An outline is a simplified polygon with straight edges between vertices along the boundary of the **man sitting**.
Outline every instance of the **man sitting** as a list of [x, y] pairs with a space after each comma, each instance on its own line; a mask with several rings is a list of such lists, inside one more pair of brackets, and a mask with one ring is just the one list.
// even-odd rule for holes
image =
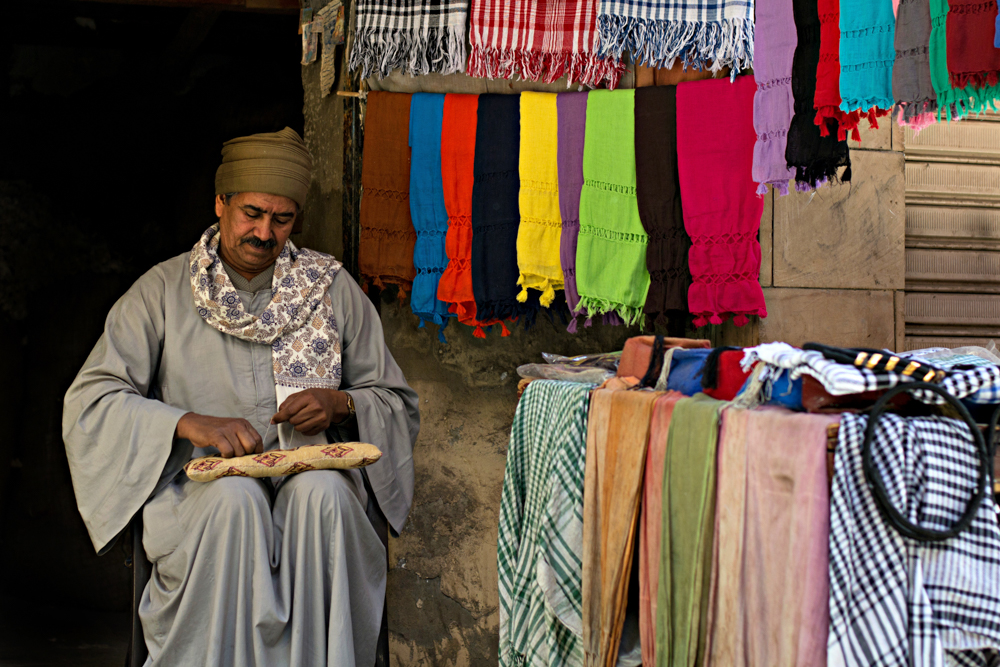
[[[412, 447], [419, 429], [418, 399], [386, 347], [378, 314], [355, 282], [333, 257], [296, 246], [288, 239], [310, 183], [311, 158], [299, 135], [288, 128], [276, 133], [254, 135], [227, 141], [216, 177], [215, 211], [220, 221], [205, 231], [192, 250], [151, 268], [111, 309], [102, 335], [65, 396], [63, 430], [78, 505], [96, 550], [106, 552], [137, 511], [143, 511], [143, 547], [154, 568], [138, 609], [152, 665], [373, 666], [382, 613], [387, 569], [385, 548], [367, 516], [382, 513], [397, 534], [405, 522], [413, 495]], [[208, 483], [189, 482], [181, 467], [191, 458], [209, 455], [235, 456], [336, 440], [361, 440], [379, 446], [384, 456], [364, 471], [311, 471], [272, 480], [228, 476]]]

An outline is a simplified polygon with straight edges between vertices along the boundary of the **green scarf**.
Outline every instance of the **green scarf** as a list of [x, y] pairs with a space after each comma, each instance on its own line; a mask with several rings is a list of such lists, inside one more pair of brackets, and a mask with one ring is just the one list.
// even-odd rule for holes
[[594, 90], [588, 94], [583, 166], [584, 182], [580, 197], [580, 229], [576, 259], [577, 284], [580, 297], [580, 307], [587, 310], [590, 316], [616, 311], [627, 325], [644, 322], [643, 309], [650, 283], [646, 262], [648, 237], [640, 221], [636, 192], [636, 173], [634, 143], [634, 90]]
[[971, 87], [957, 89], [952, 87], [947, 62], [947, 52], [946, 23], [949, 10], [948, 0], [930, 0], [931, 24], [931, 32], [929, 42], [929, 60], [932, 85], [936, 94], [938, 103], [938, 119], [957, 120], [978, 109], [977, 96]]
[[715, 516], [716, 455], [720, 411], [727, 404], [700, 393], [691, 398], [678, 401], [674, 409], [668, 436], [664, 468], [662, 498], [662, 528], [660, 550], [660, 574], [656, 626], [656, 667], [686, 667], [704, 663]]

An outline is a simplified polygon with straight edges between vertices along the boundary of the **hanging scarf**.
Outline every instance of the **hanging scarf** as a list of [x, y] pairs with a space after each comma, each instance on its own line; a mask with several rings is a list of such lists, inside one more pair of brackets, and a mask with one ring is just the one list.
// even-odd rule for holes
[[846, 112], [857, 111], [874, 121], [874, 117], [886, 115], [893, 105], [892, 86], [892, 72], [895, 55], [894, 44], [895, 23], [891, 0], [840, 0], [840, 59], [841, 65], [840, 88], [842, 99], [840, 108]]
[[410, 108], [410, 94], [371, 92], [368, 97], [365, 123], [366, 135], [363, 158], [362, 177], [363, 194], [360, 210], [360, 240], [358, 252], [359, 275], [365, 286], [370, 283], [381, 289], [390, 284], [399, 285], [401, 299], [409, 289], [415, 276], [413, 264], [413, 252], [416, 236], [410, 217], [409, 200], [410, 154], [408, 139]]
[[555, 298], [555, 290], [563, 289], [563, 274], [560, 261], [561, 221], [559, 209], [558, 160], [557, 151], [558, 125], [556, 93], [524, 92], [520, 94], [520, 134], [519, 167], [520, 182], [519, 199], [520, 221], [517, 239], [517, 259], [520, 272], [517, 283], [522, 288], [516, 299], [523, 303], [527, 301], [529, 289], [541, 291], [540, 306], [548, 308]]
[[681, 58], [685, 67], [718, 72], [725, 67], [731, 67], [733, 78], [740, 70], [754, 67], [754, 2], [750, 0], [600, 0], [598, 23], [600, 34], [600, 54], [612, 54], [618, 60], [628, 51], [636, 63], [657, 67], [671, 68], [677, 58]]
[[[482, 322], [477, 320], [471, 273], [471, 252], [473, 235], [471, 221], [475, 143], [478, 95], [446, 94], [443, 113], [441, 149], [442, 181], [446, 208], [449, 214], [446, 248], [448, 264], [439, 281], [437, 298], [449, 304], [449, 312], [454, 313], [461, 324], [475, 327], [473, 337], [486, 338], [483, 326], [493, 325], [496, 321]], [[511, 332], [501, 323], [503, 337]]]
[[676, 137], [676, 86], [639, 87], [635, 92], [635, 128], [636, 194], [640, 219], [649, 238], [646, 256], [646, 264], [650, 277], [650, 284], [643, 311], [654, 320], [662, 320], [667, 311], [686, 311], [690, 277], [687, 262], [690, 240], [684, 228], [678, 179]]
[[840, 167], [846, 167], [842, 181], [851, 181], [850, 158], [846, 139], [838, 141], [837, 134], [829, 131], [837, 123], [831, 119], [822, 120], [827, 130], [825, 137], [814, 121], [813, 105], [816, 89], [816, 74], [820, 58], [820, 24], [816, 0], [793, 0], [795, 25], [798, 39], [792, 69], [792, 87], [795, 114], [792, 119], [785, 154], [788, 166], [795, 168], [796, 190], [803, 191], [814, 189], [830, 180], [837, 180]]
[[835, 125], [838, 129], [838, 140], [846, 140], [849, 131], [853, 140], [861, 141], [858, 123], [861, 115], [857, 112], [846, 113], [839, 108], [842, 101], [840, 93], [840, 41], [839, 12], [840, 0], [818, 0], [818, 9], [820, 20], [820, 58], [816, 73], [816, 92], [814, 103], [816, 114], [814, 121], [820, 128], [821, 136], [827, 136]]
[[341, 359], [339, 334], [328, 291], [342, 264], [330, 256], [310, 249], [298, 249], [288, 240], [275, 262], [271, 302], [258, 317], [247, 312], [218, 255], [220, 238], [219, 224], [207, 228], [190, 253], [190, 280], [195, 306], [200, 316], [216, 330], [246, 341], [271, 346], [278, 405], [293, 393], [306, 388], [338, 388], [341, 380]]
[[473, 0], [471, 12], [472, 50], [469, 60], [469, 76], [496, 79], [513, 79], [518, 76], [523, 79], [550, 83], [563, 76], [569, 81], [595, 87], [606, 81], [608, 88], [615, 88], [627, 67], [620, 57], [603, 57], [597, 54], [598, 40], [596, 19], [597, 7], [593, 0]]
[[[1000, 531], [997, 524], [997, 506], [988, 492], [967, 531], [941, 542], [920, 542], [901, 536], [883, 517], [863, 468], [862, 445], [868, 417], [845, 413], [840, 425], [831, 495], [829, 548], [830, 572], [828, 664], [849, 667], [868, 665], [996, 665], [1000, 633]], [[871, 444], [872, 466], [884, 481], [890, 502], [908, 520], [923, 528], [943, 530], [956, 524], [977, 485], [978, 459], [970, 431], [962, 421], [943, 417], [906, 418], [893, 414], [881, 415]]]
[[448, 230], [448, 216], [444, 198], [441, 165], [441, 141], [445, 94], [417, 93], [412, 96], [410, 123], [410, 144], [412, 153], [410, 179], [410, 210], [417, 238], [414, 250], [414, 263], [417, 273], [411, 295], [411, 310], [421, 319], [420, 328], [427, 322], [439, 324], [439, 341], [444, 342], [443, 330], [450, 316], [447, 303], [437, 298], [439, 280], [448, 262], [445, 246], [445, 236]]
[[447, 74], [464, 71], [466, 56], [466, 20], [470, 0], [360, 0], [356, 9], [356, 27], [349, 63], [349, 70], [361, 69], [360, 78], [372, 76], [387, 77], [394, 68], [413, 76], [431, 73]]
[[586, 655], [585, 664], [596, 667], [615, 667], [624, 623], [638, 520], [647, 443], [653, 408], [661, 393], [605, 389], [593, 392], [587, 432], [583, 524], [583, 583], [582, 590], [583, 612], [583, 644]]
[[972, 101], [972, 110], [977, 112], [988, 108], [995, 108], [994, 101], [1000, 97], [1000, 50], [994, 47], [995, 27], [998, 17], [998, 8], [996, 0], [950, 0], [950, 8], [946, 25], [947, 37], [947, 61], [951, 83], [954, 88], [969, 90]]
[[635, 191], [636, 181], [634, 142], [634, 90], [613, 91], [595, 90], [588, 94], [583, 168], [584, 180], [580, 201], [580, 232], [576, 257], [577, 285], [581, 297], [580, 306], [592, 314], [616, 311], [626, 324], [642, 323], [644, 319], [642, 312], [650, 282], [646, 264], [647, 235], [640, 220]]
[[478, 318], [482, 320], [525, 318], [525, 326], [532, 325], [539, 309], [538, 292], [530, 293], [526, 302], [518, 302], [517, 237], [520, 217], [518, 197], [519, 193], [518, 167], [519, 153], [519, 95], [484, 94], [479, 97], [477, 119], [472, 212], [472, 283]]
[[660, 667], [680, 667], [696, 664], [696, 655], [705, 655], [706, 628], [715, 516], [716, 456], [720, 410], [726, 404], [701, 394], [678, 401], [674, 408], [667, 440], [663, 477], [659, 583], [657, 607], [656, 664]]
[[759, 226], [763, 210], [763, 198], [757, 196], [751, 170], [755, 134], [751, 120], [755, 84], [752, 76], [743, 76], [732, 83], [714, 80], [678, 84], [677, 93], [677, 146], [684, 224], [692, 242], [689, 259], [692, 282], [688, 296], [689, 310], [696, 316], [694, 325], [719, 324], [732, 314], [737, 327], [746, 324], [748, 315], [766, 316], [767, 312], [759, 280], [760, 263]]
[[937, 113], [937, 98], [931, 81], [929, 57], [929, 45], [931, 29], [930, 4], [928, 0], [901, 0], [898, 10], [895, 33], [895, 62], [893, 68], [893, 92], [900, 124], [922, 124], [918, 117]]
[[783, 195], [788, 194], [788, 182], [795, 177], [794, 169], [789, 169], [785, 156], [788, 131], [794, 111], [791, 83], [793, 58], [796, 45], [796, 34], [791, 0], [766, 0], [757, 3], [753, 68], [757, 87], [753, 105], [753, 122], [757, 137], [754, 149], [752, 174], [755, 182], [759, 183], [758, 194], [765, 194], [769, 184]]
[[929, 59], [931, 79], [938, 103], [938, 118], [959, 119], [966, 116], [971, 109], [971, 91], [953, 88], [948, 67], [948, 50], [947, 26], [949, 11], [949, 0], [929, 0], [931, 21], [931, 29], [929, 47]]
[[583, 570], [581, 555], [583, 543], [584, 479], [586, 449], [583, 445], [588, 436], [588, 411], [592, 384], [540, 380], [530, 383], [518, 404], [510, 434], [498, 524], [497, 556], [499, 599], [499, 667], [530, 665], [583, 665], [581, 606]]

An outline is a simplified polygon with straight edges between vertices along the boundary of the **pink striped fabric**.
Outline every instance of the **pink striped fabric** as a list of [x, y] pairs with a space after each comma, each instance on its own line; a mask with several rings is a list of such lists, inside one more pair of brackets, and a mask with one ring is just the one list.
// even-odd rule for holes
[[549, 83], [564, 76], [573, 81], [596, 87], [604, 81], [609, 89], [616, 86], [626, 68], [621, 60], [598, 57], [597, 0], [473, 0], [471, 6], [471, 51], [467, 74], [478, 77], [511, 79], [516, 77]]

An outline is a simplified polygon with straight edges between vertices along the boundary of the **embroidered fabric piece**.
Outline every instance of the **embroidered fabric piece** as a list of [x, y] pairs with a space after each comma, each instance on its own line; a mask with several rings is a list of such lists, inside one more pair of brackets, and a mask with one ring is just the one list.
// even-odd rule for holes
[[816, 74], [820, 56], [820, 22], [815, 0], [793, 0], [794, 19], [798, 39], [792, 69], [792, 88], [795, 114], [792, 119], [785, 154], [788, 167], [795, 168], [796, 190], [801, 191], [813, 190], [827, 182], [838, 180], [839, 167], [847, 167], [841, 179], [847, 183], [851, 178], [849, 150], [845, 139], [840, 141], [836, 132], [837, 122], [832, 119], [823, 119], [823, 125], [828, 132], [824, 135], [814, 121], [813, 103], [816, 89]]
[[542, 307], [549, 307], [555, 298], [555, 290], [562, 290], [564, 279], [560, 261], [561, 221], [559, 207], [558, 162], [557, 148], [558, 130], [557, 102], [555, 93], [522, 92], [520, 96], [520, 134], [519, 167], [520, 182], [519, 199], [520, 221], [517, 239], [517, 260], [520, 273], [517, 283], [522, 288], [516, 299], [522, 303], [527, 301], [529, 289], [542, 292], [539, 301]]
[[473, 0], [471, 12], [471, 52], [469, 60], [469, 74], [476, 77], [513, 79], [519, 76], [523, 79], [550, 83], [564, 76], [571, 82], [578, 82], [591, 87], [606, 83], [608, 88], [615, 89], [626, 68], [621, 56], [611, 57], [598, 55], [597, 6], [595, 0]]
[[764, 201], [756, 193], [756, 184], [751, 177], [754, 137], [751, 112], [756, 85], [752, 76], [741, 76], [733, 83], [716, 80], [680, 83], [677, 90], [677, 147], [684, 225], [692, 241], [689, 258], [692, 281], [688, 296], [689, 311], [695, 316], [694, 325], [719, 324], [732, 315], [737, 327], [747, 323], [749, 314], [766, 318], [767, 312], [759, 279], [761, 253], [758, 236]]
[[896, 20], [895, 39], [895, 62], [893, 68], [893, 93], [900, 124], [910, 124], [916, 117], [937, 112], [937, 98], [930, 76], [929, 46], [931, 27], [930, 5], [928, 0], [901, 0]]
[[479, 97], [477, 117], [472, 216], [473, 241], [472, 246], [472, 283], [478, 318], [482, 320], [497, 319], [519, 319], [527, 328], [533, 324], [539, 308], [539, 293], [530, 291], [526, 302], [518, 302], [517, 237], [520, 217], [518, 200], [519, 188], [518, 170], [519, 150], [519, 95], [486, 94]]
[[576, 259], [576, 274], [581, 306], [592, 315], [615, 311], [627, 325], [644, 322], [643, 310], [650, 282], [646, 264], [647, 235], [640, 220], [636, 196], [636, 165], [634, 145], [634, 106], [635, 90], [608, 91], [595, 89], [588, 94], [583, 165], [584, 182], [580, 200], [580, 229]]
[[840, 61], [841, 65], [840, 84], [842, 100], [840, 107], [845, 112], [858, 111], [864, 116], [875, 110], [875, 116], [886, 115], [893, 105], [892, 84], [892, 72], [895, 55], [894, 44], [895, 23], [891, 0], [840, 0]]
[[413, 253], [416, 236], [410, 216], [409, 200], [410, 150], [408, 141], [410, 108], [410, 94], [372, 91], [368, 96], [365, 122], [366, 132], [362, 170], [362, 197], [360, 209], [360, 240], [358, 252], [359, 273], [364, 287], [369, 283], [382, 290], [389, 284], [399, 285], [401, 300], [410, 288], [415, 275], [413, 264]]
[[444, 198], [441, 165], [441, 141], [445, 94], [417, 93], [412, 96], [410, 123], [411, 170], [410, 175], [410, 210], [417, 237], [414, 249], [414, 264], [417, 274], [414, 280], [411, 298], [411, 310], [421, 319], [420, 328], [428, 321], [440, 325], [438, 339], [444, 343], [443, 329], [454, 314], [449, 312], [448, 304], [437, 298], [439, 280], [448, 262], [445, 246], [448, 227], [448, 215]]
[[997, 0], [949, 0], [949, 11], [946, 24], [947, 38], [947, 61], [950, 80], [953, 87], [967, 91], [971, 99], [971, 111], [976, 112], [996, 108], [994, 101], [1000, 97], [1000, 51], [993, 47], [995, 28], [998, 18]]
[[785, 158], [787, 135], [794, 111], [793, 96], [791, 86], [793, 58], [796, 46], [796, 36], [792, 0], [773, 0], [758, 4], [756, 12], [754, 74], [757, 86], [753, 104], [753, 121], [757, 136], [754, 151], [752, 176], [755, 182], [759, 183], [758, 194], [766, 194], [768, 184], [783, 195], [788, 194], [788, 182], [795, 177], [794, 169], [790, 169]]
[[686, 68], [708, 69], [715, 73], [730, 66], [732, 78], [741, 70], [754, 67], [754, 0], [601, 0], [598, 19], [601, 55], [608, 54], [620, 60], [627, 51], [637, 63], [659, 68], [671, 68], [679, 57]]
[[275, 385], [288, 388], [338, 388], [341, 380], [341, 350], [339, 334], [328, 291], [342, 264], [331, 256], [308, 249], [299, 249], [289, 240], [275, 262], [271, 302], [258, 317], [247, 312], [218, 255], [220, 236], [218, 223], [206, 229], [190, 253], [190, 282], [196, 310], [210, 326], [223, 333], [247, 341], [272, 346]]
[[466, 22], [470, 0], [360, 0], [356, 8], [357, 26], [354, 32], [354, 42], [349, 61], [349, 70], [360, 70], [361, 79], [373, 76], [384, 78], [395, 68], [413, 76], [435, 72], [445, 74], [464, 71], [466, 58]]
[[646, 266], [650, 276], [650, 285], [642, 311], [655, 321], [663, 321], [669, 311], [673, 315], [687, 311], [687, 293], [691, 280], [687, 259], [691, 242], [684, 227], [681, 203], [677, 159], [676, 86], [655, 86], [635, 89], [635, 125], [636, 193], [640, 220], [649, 238], [646, 255]]
[[[474, 337], [486, 338], [483, 327], [498, 323], [494, 321], [482, 322], [476, 319], [476, 308], [472, 286], [471, 255], [473, 232], [471, 223], [475, 142], [477, 122], [478, 95], [446, 94], [443, 112], [441, 155], [443, 189], [446, 208], [449, 214], [446, 248], [448, 264], [439, 281], [437, 298], [449, 304], [449, 312], [454, 313], [460, 323], [475, 327]], [[509, 335], [509, 330], [501, 323], [503, 337]]]

